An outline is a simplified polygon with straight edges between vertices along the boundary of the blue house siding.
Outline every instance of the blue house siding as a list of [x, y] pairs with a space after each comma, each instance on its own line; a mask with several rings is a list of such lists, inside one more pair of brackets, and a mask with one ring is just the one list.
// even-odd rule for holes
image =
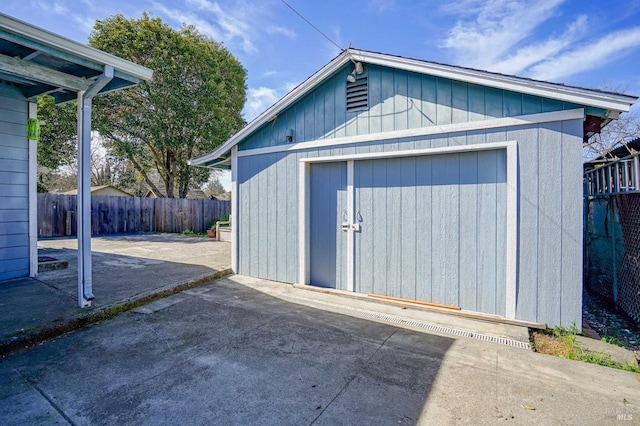
[[[518, 141], [518, 196], [516, 318], [556, 325], [581, 324], [581, 292], [582, 232], [581, 173], [582, 119], [565, 121], [417, 137], [254, 155], [247, 152], [238, 157], [238, 273], [292, 283], [298, 281], [299, 160], [304, 158], [482, 144], [509, 141]], [[417, 300], [436, 301], [490, 314], [505, 315], [505, 263], [506, 253], [504, 221], [506, 191], [504, 150], [496, 150], [396, 159], [355, 161], [356, 208], [363, 215], [379, 211], [363, 223], [362, 235], [356, 236], [355, 291], [388, 294]], [[328, 239], [311, 248], [312, 277], [314, 273], [314, 252], [326, 251], [325, 256], [335, 256], [339, 288], [345, 288], [339, 250], [324, 245], [340, 238], [338, 210], [323, 217], [334, 224], [320, 240], [314, 237], [325, 225], [311, 223], [311, 243]], [[311, 164], [311, 203], [329, 202], [332, 188], [322, 186], [323, 174], [320, 164]], [[371, 226], [373, 234], [365, 235], [364, 225]]]
[[26, 133], [26, 125], [28, 114], [28, 104], [24, 98], [17, 90], [2, 86], [0, 90], [0, 280], [4, 280], [29, 275], [29, 249], [28, 226], [29, 211], [28, 200], [28, 143]]
[[277, 145], [287, 144], [287, 129], [294, 131], [294, 142], [300, 142], [419, 128], [500, 118], [579, 108], [576, 104], [462, 82], [449, 79], [372, 65], [365, 65], [365, 75], [368, 79], [369, 109], [355, 112], [346, 112], [345, 79], [351, 67], [345, 67], [308, 94], [279, 114], [276, 118], [239, 144], [239, 151]]

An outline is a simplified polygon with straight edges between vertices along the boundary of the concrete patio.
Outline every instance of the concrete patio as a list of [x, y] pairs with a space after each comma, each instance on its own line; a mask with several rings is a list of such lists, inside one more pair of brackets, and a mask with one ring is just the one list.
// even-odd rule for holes
[[230, 272], [230, 244], [209, 239], [172, 234], [141, 234], [97, 237], [92, 238], [93, 276], [93, 289], [96, 297], [90, 308], [80, 309], [77, 305], [77, 242], [76, 238], [39, 240], [39, 255], [51, 257], [68, 263], [68, 268], [42, 271], [37, 279], [17, 279], [0, 284], [0, 308], [3, 314], [0, 318], [0, 354], [5, 353], [109, 316], [153, 300], [225, 275]]

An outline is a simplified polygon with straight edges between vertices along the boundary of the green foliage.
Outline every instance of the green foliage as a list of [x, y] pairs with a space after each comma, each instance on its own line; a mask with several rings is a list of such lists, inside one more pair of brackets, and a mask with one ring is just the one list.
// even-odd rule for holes
[[220, 195], [226, 192], [224, 188], [220, 182], [217, 176], [214, 178], [209, 180], [203, 189], [203, 190], [208, 197]]
[[40, 137], [38, 143], [38, 165], [53, 170], [61, 166], [70, 164], [75, 161], [76, 151], [77, 126], [76, 119], [77, 114], [75, 102], [59, 105], [54, 105], [54, 98], [50, 96], [42, 96], [37, 99], [38, 109], [38, 118], [42, 123], [40, 130]]
[[48, 193], [49, 191], [48, 187], [43, 183], [39, 181], [37, 183], [37, 193]]
[[[97, 129], [104, 138], [111, 155], [130, 161], [157, 196], [184, 197], [190, 188], [198, 187], [209, 179], [208, 169], [193, 168], [186, 165], [189, 159], [211, 151], [244, 125], [241, 113], [245, 100], [245, 85], [246, 71], [235, 57], [231, 55], [223, 45], [215, 42], [200, 34], [191, 26], [184, 26], [179, 30], [175, 30], [157, 18], [151, 18], [145, 13], [141, 18], [128, 20], [120, 15], [97, 21], [89, 41], [92, 46], [153, 69], [153, 81], [141, 83], [133, 88], [97, 97], [94, 102], [94, 121]], [[153, 183], [147, 173], [156, 169], [164, 182], [164, 192]]]
[[605, 335], [601, 337], [601, 341], [618, 346], [623, 346], [616, 338], [616, 337]]
[[195, 232], [190, 229], [185, 229], [182, 233], [183, 235], [188, 236], [194, 236], [195, 234]]
[[[630, 363], [621, 364], [613, 359], [612, 356], [603, 352], [593, 352], [584, 350], [577, 341], [576, 337], [579, 333], [579, 329], [573, 324], [569, 327], [555, 327], [549, 334], [553, 336], [561, 342], [562, 346], [562, 356], [559, 350], [555, 353], [548, 354], [564, 357], [568, 359], [580, 361], [637, 373], [640, 373], [640, 366], [637, 364], [628, 364]], [[539, 351], [535, 341], [533, 346], [534, 350]], [[602, 341], [607, 341], [603, 337]]]

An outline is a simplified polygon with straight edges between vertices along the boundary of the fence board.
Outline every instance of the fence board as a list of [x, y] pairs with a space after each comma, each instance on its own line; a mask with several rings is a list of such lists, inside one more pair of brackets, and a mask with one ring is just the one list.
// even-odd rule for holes
[[[204, 232], [210, 225], [211, 221], [231, 213], [231, 201], [130, 197], [108, 196], [92, 196], [91, 225], [92, 235], [100, 235], [122, 233], [159, 232], [180, 233], [187, 229], [197, 232]], [[77, 235], [76, 218], [75, 214], [77, 199], [76, 195], [38, 194], [38, 237], [53, 237], [69, 235]], [[70, 220], [70, 234], [67, 230], [68, 216]]]

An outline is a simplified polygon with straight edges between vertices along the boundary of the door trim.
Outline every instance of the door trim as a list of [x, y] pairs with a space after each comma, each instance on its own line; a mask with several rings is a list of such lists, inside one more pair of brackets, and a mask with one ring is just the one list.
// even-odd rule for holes
[[[299, 228], [298, 257], [299, 263], [298, 284], [309, 284], [310, 274], [310, 169], [312, 163], [347, 161], [347, 201], [349, 208], [349, 222], [354, 224], [355, 192], [353, 186], [354, 167], [355, 161], [362, 160], [418, 156], [506, 149], [507, 159], [507, 201], [506, 224], [506, 291], [505, 318], [515, 319], [516, 309], [517, 277], [518, 215], [518, 171], [517, 140], [491, 143], [386, 152], [382, 152], [316, 157], [307, 157], [299, 159], [299, 213], [298, 220]], [[348, 257], [348, 277], [347, 288], [352, 292], [354, 288], [355, 231], [350, 228], [347, 243]]]

